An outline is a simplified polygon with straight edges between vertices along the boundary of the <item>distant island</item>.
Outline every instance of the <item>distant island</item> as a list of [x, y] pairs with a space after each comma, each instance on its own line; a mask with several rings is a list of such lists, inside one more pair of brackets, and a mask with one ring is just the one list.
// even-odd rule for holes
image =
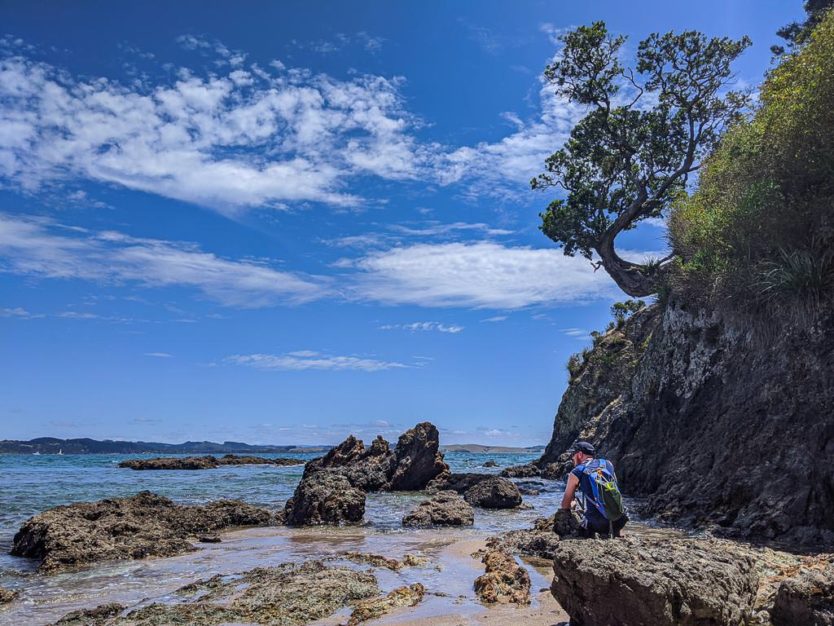
[[206, 441], [195, 442], [189, 441], [179, 444], [173, 444], [154, 442], [140, 442], [105, 440], [96, 440], [88, 438], [63, 439], [48, 437], [42, 437], [26, 441], [12, 440], [0, 440], [0, 454], [137, 454], [152, 453], [156, 454], [233, 453], [315, 453], [328, 451], [331, 446], [262, 445], [257, 445], [228, 441], [221, 443]]
[[[0, 440], [0, 454], [150, 454], [216, 454], [239, 453], [260, 454], [317, 453], [329, 451], [332, 446], [323, 445], [317, 446], [281, 445], [257, 445], [228, 441], [221, 443], [206, 441], [189, 441], [177, 444], [135, 441], [98, 440], [87, 438], [64, 439], [48, 437], [42, 437], [26, 441], [16, 440]], [[454, 452], [485, 453], [518, 453], [541, 454], [544, 450], [544, 446], [519, 447], [491, 446], [476, 444], [456, 444], [442, 447], [443, 451]]]
[[514, 447], [504, 446], [492, 446], [477, 444], [454, 444], [441, 447], [442, 451], [447, 452], [453, 452], [457, 451], [481, 454], [494, 453], [498, 454], [503, 453], [515, 453], [522, 454], [526, 453], [533, 454], [540, 454], [544, 452], [545, 446]]

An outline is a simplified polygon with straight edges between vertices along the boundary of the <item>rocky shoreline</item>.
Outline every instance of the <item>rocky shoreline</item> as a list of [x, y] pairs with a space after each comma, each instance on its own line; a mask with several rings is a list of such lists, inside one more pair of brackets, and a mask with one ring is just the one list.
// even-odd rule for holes
[[[607, 540], [576, 540], [577, 521], [571, 514], [538, 519], [530, 528], [490, 536], [480, 532], [480, 548], [464, 555], [473, 601], [488, 607], [512, 606], [530, 616], [530, 624], [554, 624], [554, 615], [569, 616], [572, 624], [753, 625], [834, 624], [834, 554], [801, 555], [732, 541], [631, 527], [625, 539]], [[267, 509], [228, 499], [201, 505], [183, 505], [146, 491], [131, 497], [60, 506], [31, 517], [15, 536], [11, 554], [38, 560], [40, 574], [50, 574], [106, 561], [172, 557], [200, 550], [198, 542], [225, 542], [228, 532], [248, 527], [276, 533], [296, 532], [323, 526], [365, 532], [366, 497], [371, 493], [405, 491], [421, 498], [401, 522], [414, 533], [467, 532], [480, 511], [524, 509], [522, 492], [545, 487], [540, 466], [505, 467], [501, 474], [452, 473], [440, 452], [437, 428], [424, 422], [403, 434], [394, 448], [380, 436], [368, 447], [352, 436], [320, 458], [308, 462], [293, 496], [281, 507]], [[352, 625], [411, 610], [443, 600], [444, 569], [419, 553], [372, 553], [358, 549], [295, 562], [271, 564], [195, 580], [168, 592], [179, 601], [162, 600], [129, 604], [117, 602], [69, 612], [56, 623], [65, 625], [269, 623], [295, 625], [337, 616], [335, 623]], [[535, 593], [531, 579], [535, 563], [552, 568], [552, 581], [546, 591]], [[0, 612], [18, 604], [20, 590], [0, 590]], [[394, 575], [403, 584], [382, 586], [380, 581]]]

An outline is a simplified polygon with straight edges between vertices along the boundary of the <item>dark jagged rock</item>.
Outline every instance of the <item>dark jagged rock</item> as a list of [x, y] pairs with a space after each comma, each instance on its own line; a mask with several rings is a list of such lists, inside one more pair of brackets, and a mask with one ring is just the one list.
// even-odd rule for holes
[[176, 458], [174, 457], [164, 457], [148, 459], [133, 459], [120, 462], [118, 466], [121, 468], [127, 468], [135, 470], [193, 470], [214, 469], [220, 465], [216, 457], [209, 455], [205, 456]]
[[500, 474], [501, 476], [509, 478], [520, 478], [541, 477], [541, 469], [536, 465], [532, 463], [523, 465], [515, 466], [511, 466], [503, 469]]
[[85, 609], [73, 611], [65, 615], [55, 623], [55, 626], [104, 626], [109, 623], [127, 608], [117, 603], [107, 603], [109, 604], [100, 605], [92, 609]]
[[475, 580], [474, 588], [479, 598], [486, 603], [496, 603], [529, 604], [531, 582], [528, 572], [522, 567], [518, 565], [512, 555], [502, 550], [490, 550], [484, 556], [482, 561], [485, 565], [485, 573]]
[[10, 590], [0, 587], [0, 605], [10, 603], [18, 596], [18, 592]]
[[145, 491], [129, 498], [109, 499], [91, 503], [76, 503], [50, 509], [29, 519], [14, 537], [11, 555], [43, 560], [38, 568], [42, 571], [53, 571], [63, 567], [106, 560], [137, 559], [153, 556], [169, 556], [193, 550], [191, 538], [202, 533], [208, 533], [231, 527], [270, 525], [274, 518], [268, 510], [252, 506], [236, 500], [222, 500], [203, 505], [178, 505], [167, 498]]
[[321, 470], [330, 470], [345, 476], [353, 486], [367, 492], [386, 490], [419, 490], [424, 488], [429, 481], [448, 471], [448, 467], [443, 460], [443, 456], [439, 451], [439, 437], [437, 428], [425, 421], [402, 434], [393, 452], [385, 439], [377, 437], [367, 449], [362, 442], [352, 435], [322, 457], [308, 462], [304, 473], [305, 477]]
[[752, 614], [759, 580], [754, 561], [749, 552], [736, 548], [731, 542], [667, 538], [661, 542], [628, 537], [614, 540], [561, 540], [555, 550], [553, 565], [555, 576], [550, 591], [570, 615], [572, 624], [582, 625], [711, 626], [745, 624]]
[[553, 515], [549, 517], [536, 519], [532, 529], [510, 531], [488, 539], [487, 544], [490, 549], [499, 549], [512, 554], [518, 554], [550, 560], [554, 558], [555, 550], [561, 537], [557, 530], [561, 532], [561, 536], [572, 537], [579, 522], [574, 517], [572, 523], [568, 522], [555, 523], [557, 515]]
[[451, 490], [463, 495], [470, 504], [484, 508], [515, 508], [522, 503], [521, 495], [515, 484], [510, 480], [490, 474], [468, 473], [461, 473], [457, 474], [442, 474], [427, 485], [427, 490], [433, 492]]
[[305, 476], [298, 485], [293, 496], [285, 505], [284, 523], [289, 526], [355, 523], [360, 523], [364, 515], [366, 495], [363, 491], [352, 486], [346, 477], [336, 472], [328, 470], [320, 470]]
[[213, 469], [223, 465], [274, 465], [283, 466], [304, 464], [303, 460], [291, 458], [278, 458], [272, 459], [248, 455], [227, 454], [219, 459], [211, 455], [195, 457], [163, 457], [148, 459], [133, 459], [120, 462], [118, 467], [139, 470], [190, 470]]
[[394, 589], [384, 597], [359, 601], [348, 620], [348, 626], [352, 626], [372, 619], [376, 619], [396, 608], [405, 607], [413, 607], [421, 602], [425, 594], [425, 587], [420, 583], [415, 583], [409, 586], [405, 586]]
[[812, 626], [834, 626], [834, 563], [829, 563], [822, 569], [806, 569], [793, 578], [782, 581], [777, 590], [772, 615], [773, 626], [807, 625]]
[[403, 518], [402, 522], [404, 526], [416, 527], [443, 526], [457, 526], [472, 525], [474, 521], [474, 512], [471, 506], [456, 492], [439, 492], [430, 499], [420, 503], [417, 507]]
[[492, 460], [486, 460], [482, 465], [482, 467], [488, 468], [497, 467], [498, 465], [496, 461]]
[[464, 497], [469, 504], [483, 508], [500, 509], [517, 508], [522, 502], [522, 497], [516, 485], [507, 479], [499, 477], [493, 477], [478, 482], [464, 492]]
[[643, 499], [638, 512], [682, 525], [710, 528], [713, 533], [742, 538], [772, 540], [817, 548], [834, 546], [834, 465], [813, 461], [834, 457], [834, 315], [827, 314], [808, 329], [784, 320], [774, 322], [767, 338], [759, 324], [715, 312], [689, 309], [674, 299], [637, 312], [621, 329], [606, 333], [592, 352], [583, 371], [572, 381], [560, 404], [552, 440], [538, 465], [566, 461], [565, 451], [577, 437], [590, 440], [615, 465], [623, 492]]
[[286, 457], [268, 458], [248, 455], [226, 454], [218, 459], [219, 465], [265, 465], [288, 466], [302, 465], [306, 462], [296, 458]]
[[388, 488], [392, 490], [423, 490], [429, 482], [439, 476], [449, 471], [448, 465], [444, 461], [443, 456], [439, 451], [439, 434], [437, 428], [429, 422], [422, 422], [400, 436], [394, 451], [395, 460], [394, 469], [389, 482]]

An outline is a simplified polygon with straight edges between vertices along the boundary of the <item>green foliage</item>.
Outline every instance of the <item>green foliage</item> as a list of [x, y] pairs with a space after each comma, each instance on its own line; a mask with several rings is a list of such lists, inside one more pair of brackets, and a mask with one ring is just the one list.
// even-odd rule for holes
[[761, 104], [752, 119], [735, 124], [703, 166], [697, 192], [678, 201], [669, 220], [673, 248], [680, 258], [671, 286], [693, 298], [733, 304], [739, 308], [762, 304], [784, 308], [800, 304], [818, 306], [830, 301], [834, 292], [831, 249], [834, 245], [834, 62], [834, 11], [829, 11], [794, 54], [785, 55], [761, 87]]
[[[610, 35], [603, 21], [571, 31], [561, 38], [564, 47], [559, 59], [546, 68], [545, 76], [557, 93], [590, 109], [587, 115], [572, 129], [568, 142], [546, 160], [546, 172], [531, 181], [533, 189], [561, 187], [568, 197], [554, 200], [541, 215], [541, 230], [552, 240], [563, 245], [565, 255], [579, 254], [591, 260], [598, 253], [605, 268], [625, 291], [631, 293], [618, 278], [618, 268], [630, 271], [631, 281], [649, 280], [654, 272], [619, 259], [613, 249], [613, 238], [644, 219], [657, 216], [684, 192], [689, 175], [697, 169], [701, 158], [714, 148], [724, 127], [736, 118], [747, 102], [742, 94], [724, 91], [731, 78], [731, 63], [750, 43], [749, 39], [708, 38], [699, 32], [653, 34], [638, 44], [636, 68], [625, 68], [619, 61], [625, 37]], [[646, 291], [637, 284], [634, 291]]]
[[[799, 46], [807, 42], [813, 29], [817, 26], [824, 16], [827, 10], [834, 6], [834, 0], [805, 0], [804, 5], [804, 9], [806, 13], [806, 19], [803, 23], [793, 22], [781, 28], [777, 32], [778, 36], [784, 39], [789, 50], [793, 51]], [[786, 47], [779, 45], [775, 45], [770, 48], [775, 56], [780, 56], [786, 53]]]
[[629, 300], [614, 303], [611, 307], [611, 313], [615, 320], [616, 328], [622, 328], [626, 320], [632, 316], [635, 313], [645, 308], [646, 304], [643, 300], [635, 299], [629, 299]]

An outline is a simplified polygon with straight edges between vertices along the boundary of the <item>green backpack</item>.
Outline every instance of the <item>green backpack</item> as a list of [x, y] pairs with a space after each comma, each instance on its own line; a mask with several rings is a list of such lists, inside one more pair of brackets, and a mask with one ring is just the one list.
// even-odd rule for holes
[[622, 500], [622, 496], [617, 483], [616, 477], [608, 470], [608, 466], [604, 459], [594, 459], [586, 464], [584, 470], [585, 475], [588, 476], [593, 497], [589, 497], [593, 506], [610, 522], [615, 522], [625, 515], [625, 510]]

